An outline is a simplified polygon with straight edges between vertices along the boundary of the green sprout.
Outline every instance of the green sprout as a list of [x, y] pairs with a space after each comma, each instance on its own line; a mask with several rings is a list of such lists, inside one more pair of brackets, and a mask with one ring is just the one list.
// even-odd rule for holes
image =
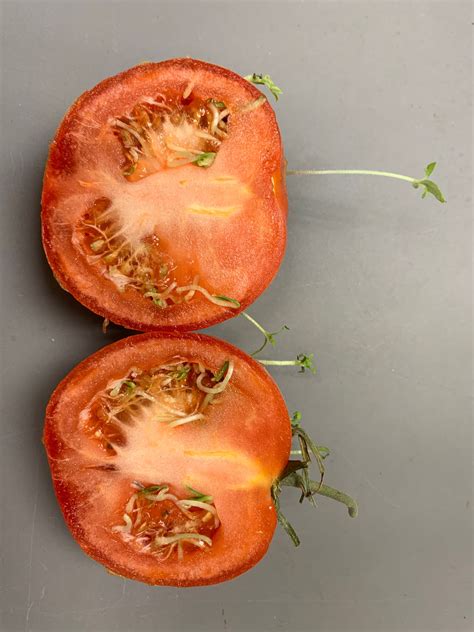
[[299, 372], [303, 373], [307, 370], [309, 370], [314, 374], [316, 374], [316, 368], [313, 363], [314, 354], [307, 355], [302, 353], [298, 354], [295, 360], [258, 360], [262, 365], [267, 366], [296, 366], [301, 368]]
[[283, 325], [278, 331], [274, 332], [270, 332], [266, 329], [245, 311], [240, 314], [243, 316], [257, 328], [264, 336], [264, 340], [261, 346], [256, 350], [249, 355], [255, 356], [259, 353], [265, 348], [268, 343], [275, 348], [276, 342], [275, 337], [280, 333], [285, 330], [289, 330], [289, 327], [287, 325]]
[[254, 73], [244, 77], [246, 80], [254, 84], [266, 86], [268, 88], [278, 102], [278, 100], [280, 95], [284, 92], [276, 85], [268, 74], [265, 75], [261, 74]]
[[[351, 517], [356, 517], [358, 512], [356, 501], [346, 494], [323, 483], [325, 471], [323, 461], [329, 454], [329, 448], [317, 445], [301, 426], [302, 415], [300, 411], [296, 411], [290, 419], [292, 436], [298, 439], [300, 448], [297, 452], [302, 456], [300, 460], [289, 460], [282, 474], [272, 487], [271, 492], [279, 522], [297, 547], [301, 542], [293, 527], [281, 510], [279, 497], [283, 486], [293, 487], [301, 490], [300, 503], [307, 499], [314, 505], [314, 496], [319, 494], [345, 504]], [[312, 462], [312, 456], [316, 460], [320, 475], [320, 481], [311, 480], [309, 474], [309, 468]]]
[[418, 179], [412, 177], [390, 172], [371, 170], [355, 169], [333, 170], [288, 170], [286, 175], [369, 175], [385, 177], [397, 179], [409, 182], [416, 189], [423, 187], [422, 199], [429, 194], [433, 195], [439, 202], [446, 203], [446, 200], [438, 185], [432, 180], [428, 178], [433, 172], [436, 166], [437, 162], [430, 162], [425, 169], [425, 177]]

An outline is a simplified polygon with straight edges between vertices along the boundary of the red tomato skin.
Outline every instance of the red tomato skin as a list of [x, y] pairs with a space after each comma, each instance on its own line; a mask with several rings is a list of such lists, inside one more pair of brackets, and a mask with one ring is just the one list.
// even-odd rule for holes
[[[253, 283], [245, 295], [239, 298], [240, 308], [229, 308], [212, 305], [203, 300], [191, 309], [189, 304], [182, 309], [166, 314], [169, 310], [156, 311], [149, 300], [129, 298], [125, 307], [120, 307], [119, 300], [110, 296], [110, 288], [104, 287], [96, 295], [87, 290], [91, 283], [102, 284], [99, 276], [89, 278], [90, 271], [69, 242], [72, 235], [72, 227], [61, 225], [54, 216], [54, 208], [60, 198], [64, 179], [74, 172], [77, 144], [70, 130], [80, 117], [83, 109], [98, 99], [103, 99], [105, 109], [108, 104], [109, 92], [121, 84], [144, 81], [150, 74], [188, 69], [211, 71], [218, 87], [220, 80], [232, 80], [252, 98], [257, 98], [262, 94], [252, 84], [230, 70], [204, 62], [187, 58], [180, 58], [156, 63], [152, 62], [141, 64], [102, 81], [92, 89], [82, 94], [72, 105], [66, 113], [51, 144], [43, 181], [42, 203], [42, 241], [47, 260], [60, 287], [70, 293], [83, 305], [96, 314], [126, 328], [138, 331], [192, 331], [208, 327], [233, 317], [244, 310], [260, 296], [275, 278], [285, 253], [287, 234], [286, 222], [288, 207], [285, 179], [286, 165], [280, 133], [274, 113], [268, 101], [259, 108], [268, 114], [269, 129], [259, 130], [262, 136], [272, 136], [272, 156], [264, 160], [265, 166], [261, 170], [261, 183], [271, 179], [273, 183], [273, 193], [262, 189], [262, 197], [273, 223], [274, 240], [264, 259], [260, 258], [252, 272]], [[66, 254], [69, 260], [68, 267], [64, 263]]]
[[[55, 493], [66, 523], [72, 535], [87, 555], [101, 564], [111, 573], [153, 585], [165, 585], [181, 587], [216, 584], [232, 579], [253, 567], [266, 553], [277, 523], [275, 509], [270, 492], [270, 487], [251, 489], [247, 492], [249, 509], [247, 513], [254, 525], [248, 535], [255, 538], [255, 546], [236, 542], [234, 535], [230, 544], [236, 560], [231, 566], [222, 568], [221, 549], [229, 546], [224, 532], [216, 546], [217, 553], [215, 564], [208, 555], [204, 572], [200, 573], [199, 567], [179, 574], [176, 564], [167, 571], [167, 567], [141, 567], [140, 554], [128, 551], [118, 559], [114, 557], [112, 543], [105, 538], [101, 545], [90, 541], [81, 521], [82, 504], [89, 502], [79, 479], [72, 482], [65, 477], [64, 463], [71, 459], [70, 437], [61, 435], [62, 426], [67, 423], [65, 415], [75, 418], [77, 393], [85, 388], [93, 391], [103, 377], [105, 363], [110, 359], [110, 368], [118, 374], [132, 362], [136, 365], [138, 357], [146, 357], [143, 366], [153, 366], [153, 345], [170, 344], [178, 354], [184, 343], [188, 349], [202, 348], [207, 361], [216, 355], [215, 365], [219, 365], [223, 357], [232, 357], [247, 381], [253, 374], [260, 385], [265, 385], [276, 399], [268, 404], [273, 412], [271, 419], [262, 421], [262, 426], [250, 440], [256, 455], [269, 447], [265, 460], [265, 470], [272, 479], [277, 478], [288, 462], [291, 445], [291, 430], [287, 409], [276, 385], [263, 367], [242, 351], [227, 343], [203, 334], [181, 334], [165, 332], [141, 334], [129, 337], [107, 346], [87, 358], [74, 368], [57, 386], [50, 399], [46, 411], [43, 441], [51, 472]], [[223, 521], [221, 529], [226, 527], [226, 517], [235, 514], [235, 504], [218, 513]], [[240, 431], [233, 428], [234, 438]], [[132, 360], [126, 358], [127, 353], [132, 354]], [[239, 546], [242, 550], [242, 556], [239, 560]], [[225, 442], [225, 430], [221, 438]], [[258, 530], [258, 537], [253, 531]]]

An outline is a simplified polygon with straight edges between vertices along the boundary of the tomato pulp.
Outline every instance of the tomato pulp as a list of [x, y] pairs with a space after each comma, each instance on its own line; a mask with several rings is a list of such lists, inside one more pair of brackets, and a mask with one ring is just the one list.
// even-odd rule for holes
[[45, 173], [42, 200], [43, 245], [50, 265], [61, 286], [92, 311], [121, 325], [141, 331], [199, 329], [230, 318], [254, 301], [272, 280], [282, 260], [285, 248], [287, 203], [282, 142], [274, 112], [265, 97], [248, 81], [227, 69], [192, 59], [176, 59], [158, 63], [145, 63], [105, 80], [79, 98], [66, 114], [52, 142]]
[[270, 489], [285, 467], [290, 455], [291, 431], [287, 409], [278, 388], [261, 365], [241, 351], [227, 343], [199, 334], [150, 333], [126, 338], [97, 352], [78, 365], [57, 387], [47, 407], [44, 440], [55, 491], [69, 529], [84, 551], [113, 573], [152, 584], [183, 586], [211, 584], [231, 579], [255, 565], [266, 552], [276, 525], [276, 513]]

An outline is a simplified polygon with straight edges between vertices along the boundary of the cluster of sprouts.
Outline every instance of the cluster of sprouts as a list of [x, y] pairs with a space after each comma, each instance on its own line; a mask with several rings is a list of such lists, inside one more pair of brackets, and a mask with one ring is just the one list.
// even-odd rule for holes
[[200, 167], [210, 167], [213, 163], [222, 141], [227, 137], [228, 129], [229, 110], [223, 102], [212, 99], [203, 102], [192, 97], [192, 93], [187, 88], [179, 101], [171, 101], [162, 94], [151, 97], [145, 97], [126, 115], [111, 119], [110, 123], [121, 142], [127, 162], [123, 174], [133, 180], [138, 179], [166, 168], [174, 168], [193, 163]]
[[137, 246], [132, 244], [127, 237], [127, 228], [118, 223], [115, 210], [107, 199], [103, 198], [97, 201], [81, 221], [81, 227], [88, 263], [101, 267], [104, 276], [114, 284], [119, 292], [124, 292], [128, 288], [136, 290], [160, 309], [164, 309], [172, 305], [190, 301], [197, 292], [210, 302], [222, 307], [234, 308], [240, 307], [240, 303], [234, 299], [221, 295], [212, 294], [199, 284], [199, 277], [195, 276], [190, 284], [179, 286], [173, 275], [176, 265], [172, 259], [159, 248], [159, 238], [154, 235], [140, 242]]
[[155, 555], [161, 561], [165, 561], [176, 551], [178, 560], [182, 561], [185, 551], [196, 549], [205, 549], [212, 546], [212, 536], [220, 524], [216, 509], [212, 497], [190, 488], [191, 497], [180, 500], [175, 494], [171, 493], [168, 485], [156, 484], [146, 486], [135, 480], [131, 486], [135, 490], [128, 500], [123, 515], [123, 524], [112, 527], [113, 531], [120, 534], [123, 540], [137, 547], [141, 551]]
[[176, 360], [148, 372], [133, 367], [124, 377], [110, 382], [105, 389], [96, 395], [87, 410], [87, 431], [96, 438], [111, 455], [115, 453], [114, 444], [119, 445], [124, 441], [121, 425], [133, 423], [141, 416], [146, 408], [150, 422], [164, 423], [173, 428], [205, 419], [205, 410], [218, 402], [217, 396], [225, 391], [230, 381], [234, 370], [233, 360], [226, 360], [215, 374], [200, 363]]

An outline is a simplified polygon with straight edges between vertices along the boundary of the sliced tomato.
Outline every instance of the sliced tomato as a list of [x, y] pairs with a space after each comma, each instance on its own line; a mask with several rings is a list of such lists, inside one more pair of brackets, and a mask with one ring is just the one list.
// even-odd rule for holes
[[233, 346], [213, 338], [197, 334], [150, 333], [126, 338], [97, 352], [78, 365], [57, 387], [47, 407], [44, 440], [56, 494], [71, 533], [85, 552], [115, 574], [153, 584], [188, 586], [217, 583], [236, 577], [257, 563], [267, 551], [277, 522], [270, 488], [286, 466], [290, 455], [291, 432], [287, 409], [276, 384], [258, 363]]
[[282, 143], [274, 112], [264, 96], [250, 82], [223, 68], [192, 59], [176, 59], [164, 62], [143, 64], [105, 80], [79, 98], [66, 114], [51, 145], [45, 173], [42, 200], [43, 245], [50, 265], [61, 286], [94, 312], [126, 327], [143, 331], [198, 329], [231, 317], [254, 301], [274, 278], [285, 251], [287, 203]]

